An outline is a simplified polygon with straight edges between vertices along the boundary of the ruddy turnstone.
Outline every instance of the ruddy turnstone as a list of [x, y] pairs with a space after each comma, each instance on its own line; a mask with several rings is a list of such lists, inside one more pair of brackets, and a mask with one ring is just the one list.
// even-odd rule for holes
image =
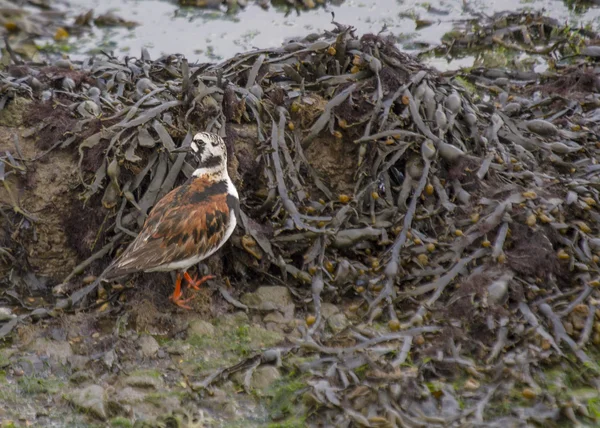
[[237, 225], [236, 215], [239, 211], [239, 200], [238, 193], [228, 174], [227, 167], [227, 150], [222, 138], [212, 133], [202, 132], [195, 135], [189, 147], [175, 150], [179, 152], [190, 151], [199, 165], [187, 182], [171, 191], [157, 202], [149, 214], [140, 233], [127, 248], [100, 276], [104, 279], [112, 279], [136, 272], [177, 271], [175, 289], [170, 299], [179, 306], [188, 309], [186, 302], [191, 299], [182, 299], [181, 282], [184, 277], [190, 287], [198, 290], [200, 284], [214, 277], [210, 274], [199, 279], [190, 277], [186, 270], [215, 253], [229, 238]]

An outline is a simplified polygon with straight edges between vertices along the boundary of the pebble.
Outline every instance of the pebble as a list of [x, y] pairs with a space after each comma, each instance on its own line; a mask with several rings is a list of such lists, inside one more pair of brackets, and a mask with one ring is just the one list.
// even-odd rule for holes
[[30, 349], [40, 355], [44, 355], [52, 360], [57, 361], [63, 364], [67, 363], [69, 358], [74, 355], [73, 351], [69, 342], [65, 341], [55, 341], [41, 338], [32, 342]]
[[262, 310], [270, 310], [281, 309], [290, 305], [293, 303], [291, 294], [287, 287], [279, 286], [263, 286], [258, 288], [255, 292], [242, 295], [240, 301], [250, 307]]
[[327, 319], [334, 315], [339, 314], [340, 310], [338, 306], [330, 303], [322, 303], [321, 306], [321, 314], [324, 319]]
[[163, 385], [162, 379], [148, 375], [133, 375], [126, 378], [124, 382], [126, 385], [134, 387], [160, 389]]
[[120, 388], [116, 391], [114, 398], [110, 400], [117, 402], [121, 404], [132, 404], [143, 401], [146, 395], [145, 393], [135, 388], [127, 386], [128, 387]]
[[204, 320], [199, 319], [195, 319], [190, 322], [187, 331], [188, 337], [196, 335], [199, 336], [214, 336], [215, 331], [215, 327], [210, 323]]
[[349, 321], [343, 313], [339, 313], [332, 316], [327, 319], [327, 325], [333, 333], [338, 333], [345, 329], [349, 325]]
[[84, 413], [93, 415], [103, 420], [107, 420], [107, 414], [104, 402], [104, 389], [98, 385], [91, 385], [81, 389], [77, 389], [66, 395], [66, 399], [80, 409]]
[[264, 365], [257, 368], [252, 376], [251, 387], [255, 389], [263, 391], [272, 385], [273, 383], [281, 378], [281, 374], [278, 368], [274, 366], [268, 365]]
[[141, 353], [143, 357], [153, 357], [159, 351], [160, 347], [157, 341], [152, 336], [148, 335], [142, 335], [137, 342], [140, 349], [140, 353]]
[[14, 313], [13, 315], [11, 309], [6, 307], [0, 307], [0, 321], [4, 321], [9, 320], [15, 317]]

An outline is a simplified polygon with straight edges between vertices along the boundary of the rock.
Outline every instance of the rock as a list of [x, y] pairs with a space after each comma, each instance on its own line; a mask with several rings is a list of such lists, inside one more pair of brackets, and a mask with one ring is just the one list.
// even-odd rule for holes
[[119, 388], [116, 392], [114, 398], [111, 398], [111, 401], [115, 401], [121, 404], [134, 404], [143, 401], [146, 394], [138, 389], [130, 387], [126, 387], [124, 388]]
[[197, 319], [190, 322], [187, 331], [188, 337], [195, 335], [200, 336], [213, 336], [215, 332], [215, 327], [210, 323], [204, 320]]
[[30, 346], [30, 349], [40, 355], [45, 355], [49, 358], [63, 364], [67, 363], [68, 359], [74, 354], [68, 341], [54, 341], [43, 338], [40, 339], [34, 340]]
[[0, 321], [6, 321], [11, 319], [15, 317], [14, 313], [13, 315], [11, 309], [6, 307], [0, 307]]
[[160, 389], [163, 384], [162, 379], [153, 376], [147, 375], [134, 375], [127, 377], [124, 381], [126, 385], [135, 387], [144, 388], [149, 388]]
[[138, 339], [137, 343], [140, 348], [140, 351], [143, 357], [153, 357], [159, 351], [160, 347], [158, 343], [152, 336], [148, 335], [143, 335]]
[[175, 344], [168, 345], [166, 348], [166, 352], [171, 355], [183, 355], [188, 351], [189, 351], [191, 347], [192, 346], [186, 343], [180, 344], [182, 343], [173, 343]]
[[80, 370], [84, 369], [90, 360], [90, 358], [85, 356], [75, 354], [69, 357], [68, 361], [70, 365], [72, 370]]
[[281, 309], [293, 304], [291, 293], [286, 287], [280, 286], [261, 286], [253, 293], [247, 293], [241, 296], [240, 301], [250, 307], [262, 310], [270, 310]]
[[114, 350], [110, 350], [103, 355], [102, 360], [109, 370], [113, 365], [117, 357], [115, 352]]
[[69, 394], [67, 394], [65, 398], [83, 412], [91, 414], [103, 420], [107, 420], [107, 415], [104, 402], [104, 389], [98, 385], [91, 385], [85, 388], [75, 390]]
[[90, 373], [86, 371], [77, 371], [73, 373], [69, 379], [69, 381], [75, 384], [79, 385], [92, 380], [94, 376]]
[[332, 316], [339, 313], [340, 311], [339, 307], [336, 305], [329, 303], [322, 303], [321, 306], [321, 314], [323, 318], [324, 319], [328, 319]]
[[273, 383], [281, 378], [281, 374], [278, 368], [274, 366], [269, 365], [265, 365], [257, 368], [253, 374], [251, 382], [251, 387], [258, 390], [263, 391], [270, 387]]
[[67, 338], [67, 333], [65, 329], [61, 328], [51, 328], [49, 332], [50, 337], [55, 341], [65, 341]]
[[285, 324], [289, 321], [285, 318], [283, 314], [277, 311], [274, 311], [269, 313], [263, 318], [263, 322], [268, 323]]
[[12, 364], [12, 367], [23, 375], [30, 376], [44, 372], [46, 368], [46, 364], [36, 355], [25, 355], [20, 357], [16, 362]]
[[338, 333], [345, 329], [349, 325], [349, 321], [343, 313], [337, 313], [327, 319], [327, 325], [333, 333]]
[[244, 312], [241, 311], [230, 314], [226, 314], [220, 318], [219, 318], [218, 322], [221, 327], [234, 327], [236, 328], [242, 325], [249, 324], [249, 316]]

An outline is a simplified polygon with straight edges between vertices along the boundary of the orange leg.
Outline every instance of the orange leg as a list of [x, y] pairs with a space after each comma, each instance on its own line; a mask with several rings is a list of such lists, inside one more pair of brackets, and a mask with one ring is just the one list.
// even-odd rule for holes
[[175, 285], [175, 289], [173, 293], [170, 297], [170, 301], [171, 300], [178, 306], [185, 309], [191, 309], [191, 307], [187, 306], [186, 303], [194, 298], [193, 296], [187, 299], [182, 299], [182, 294], [181, 287], [182, 277], [180, 273], [177, 273], [177, 276]]
[[195, 279], [198, 277], [196, 275], [193, 279], [187, 272], [184, 272], [184, 277], [186, 280], [188, 284], [188, 288], [192, 288], [196, 290], [200, 290], [199, 286], [208, 280], [213, 279], [216, 277], [212, 275], [206, 275], [199, 279]]

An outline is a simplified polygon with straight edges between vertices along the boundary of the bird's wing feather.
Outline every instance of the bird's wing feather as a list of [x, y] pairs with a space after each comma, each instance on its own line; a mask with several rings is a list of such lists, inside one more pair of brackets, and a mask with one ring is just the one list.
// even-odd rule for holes
[[207, 253], [219, 245], [224, 237], [230, 220], [230, 208], [227, 199], [227, 186], [225, 182], [216, 183], [197, 177], [186, 184], [174, 189], [162, 198], [154, 207], [146, 220], [141, 232], [125, 251], [114, 263], [107, 273], [107, 278], [120, 276], [139, 271], [146, 270]]

